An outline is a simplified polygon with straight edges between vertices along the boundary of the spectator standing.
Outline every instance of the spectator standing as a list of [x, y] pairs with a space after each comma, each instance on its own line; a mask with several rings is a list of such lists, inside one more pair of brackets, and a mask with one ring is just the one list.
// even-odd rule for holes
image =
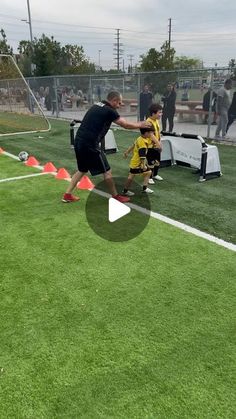
[[149, 116], [148, 111], [151, 104], [152, 104], [153, 96], [150, 90], [148, 85], [144, 85], [143, 90], [140, 94], [139, 99], [139, 105], [140, 121], [142, 121], [144, 120]]
[[172, 132], [173, 131], [174, 121], [175, 110], [176, 96], [175, 86], [172, 84], [167, 84], [167, 89], [162, 98], [163, 105], [162, 122], [162, 127], [163, 131], [166, 131], [167, 121], [168, 119], [169, 128], [168, 132]]
[[232, 100], [230, 107], [228, 111], [228, 121], [226, 131], [227, 133], [229, 128], [230, 127], [236, 118], [236, 92], [234, 92]]
[[[212, 89], [209, 87], [207, 92], [204, 94], [203, 99], [203, 109], [205, 112], [209, 112], [210, 108], [210, 103], [211, 91]], [[217, 116], [216, 111], [216, 105], [217, 95], [213, 90], [212, 94], [212, 97], [211, 110], [214, 116], [213, 115], [213, 120], [212, 124], [216, 125], [216, 120]], [[204, 124], [208, 122], [208, 114], [205, 114], [204, 120]]]
[[44, 94], [45, 98], [45, 106], [47, 111], [50, 111], [52, 108], [52, 100], [50, 92], [50, 88], [48, 87], [46, 87], [45, 90]]
[[[216, 110], [216, 111], [218, 115], [218, 124], [216, 129], [215, 138], [216, 140], [225, 139], [226, 139], [226, 130], [228, 122], [228, 113], [230, 106], [231, 102], [230, 97], [230, 91], [232, 87], [232, 81], [231, 79], [227, 79], [224, 84], [224, 86], [220, 88], [217, 95]], [[222, 136], [221, 138], [220, 134], [221, 132]]]

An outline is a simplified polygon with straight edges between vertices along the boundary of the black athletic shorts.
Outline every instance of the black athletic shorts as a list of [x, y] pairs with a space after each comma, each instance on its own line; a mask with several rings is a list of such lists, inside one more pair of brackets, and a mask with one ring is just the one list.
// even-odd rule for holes
[[148, 165], [153, 166], [156, 162], [160, 162], [160, 150], [158, 149], [152, 148], [148, 148], [147, 154], [146, 156], [148, 164]]
[[150, 171], [150, 168], [147, 168], [144, 170], [140, 168], [130, 168], [130, 173], [133, 174], [145, 174], [145, 173]]
[[82, 146], [77, 143], [76, 145], [75, 143], [75, 151], [77, 163], [78, 170], [85, 173], [89, 171], [90, 171], [91, 175], [93, 176], [104, 173], [110, 170], [110, 167], [105, 155], [104, 152], [98, 149], [91, 149]]

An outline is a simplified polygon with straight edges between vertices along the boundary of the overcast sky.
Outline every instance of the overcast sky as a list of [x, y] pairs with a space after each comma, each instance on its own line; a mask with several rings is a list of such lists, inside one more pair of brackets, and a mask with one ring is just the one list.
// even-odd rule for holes
[[[87, 56], [94, 64], [100, 64], [104, 69], [115, 68], [114, 53], [113, 48], [116, 41], [116, 29], [120, 29], [120, 41], [123, 45], [123, 53], [124, 67], [138, 62], [141, 54], [145, 53], [152, 47], [158, 49], [168, 37], [169, 18], [173, 19], [171, 32], [172, 44], [178, 56], [184, 55], [201, 59], [205, 66], [212, 66], [216, 63], [220, 66], [227, 66], [230, 59], [236, 57], [236, 0], [226, 0], [219, 2], [215, 0], [120, 0], [115, 2], [111, 0], [30, 0], [30, 5], [33, 36], [39, 38], [43, 32], [49, 36], [53, 35], [55, 39], [63, 45], [67, 43], [82, 45]], [[16, 50], [19, 41], [23, 39], [29, 39], [29, 25], [20, 19], [28, 19], [27, 0], [0, 0], [0, 27], [5, 30], [9, 44]]]

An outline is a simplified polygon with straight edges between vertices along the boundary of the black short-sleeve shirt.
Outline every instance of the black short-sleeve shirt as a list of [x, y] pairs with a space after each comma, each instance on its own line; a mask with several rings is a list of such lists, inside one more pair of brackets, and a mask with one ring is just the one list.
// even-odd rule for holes
[[112, 108], [108, 102], [103, 101], [93, 105], [86, 113], [78, 130], [76, 136], [75, 141], [79, 143], [80, 146], [91, 148], [97, 148], [100, 141], [104, 138], [110, 127], [112, 122], [116, 120], [120, 117], [119, 113], [113, 108]]

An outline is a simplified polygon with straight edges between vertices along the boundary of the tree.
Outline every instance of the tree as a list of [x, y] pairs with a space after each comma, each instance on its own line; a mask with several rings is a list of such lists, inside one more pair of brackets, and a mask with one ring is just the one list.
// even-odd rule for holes
[[95, 73], [95, 64], [89, 62], [85, 55], [84, 50], [82, 46], [68, 44], [63, 47], [62, 48], [62, 58], [64, 66], [64, 74], [82, 74]]
[[174, 61], [174, 67], [175, 69], [188, 70], [198, 69], [202, 68], [202, 62], [201, 60], [197, 58], [193, 58], [185, 56], [178, 56], [180, 57], [176, 57]]
[[161, 47], [161, 50], [160, 55], [161, 53], [160, 61], [160, 65], [161, 69], [166, 70], [173, 70], [174, 68], [174, 63], [175, 49], [169, 47], [169, 42], [166, 41]]
[[169, 43], [166, 41], [161, 47], [160, 51], [158, 51], [154, 48], [151, 48], [146, 55], [142, 55], [141, 58], [140, 70], [143, 71], [150, 72], [154, 71], [160, 73], [150, 74], [145, 76], [142, 82], [144, 86], [144, 84], [149, 84], [154, 94], [158, 93], [163, 94], [165, 90], [167, 83], [176, 81], [176, 73], [164, 73], [163, 70], [174, 70], [174, 64], [175, 48], [169, 48]]
[[1, 37], [2, 35], [2, 40], [0, 40], [0, 54], [8, 54], [13, 55], [13, 51], [12, 47], [10, 47], [7, 43], [7, 38], [4, 30], [2, 28], [0, 31]]
[[[7, 57], [2, 57], [1, 61], [0, 62], [0, 79], [4, 80], [7, 79], [12, 79], [18, 77], [18, 73], [15, 67]], [[0, 33], [2, 37], [2, 40], [0, 40], [0, 54], [13, 55], [13, 49], [8, 45], [6, 35], [3, 29], [2, 30], [1, 28]]]
[[25, 77], [28, 77], [32, 75], [31, 65], [32, 63], [32, 57], [33, 53], [32, 46], [30, 41], [22, 40], [21, 40], [18, 47], [19, 55], [18, 64], [21, 71]]
[[234, 80], [236, 80], [236, 61], [235, 59], [231, 59], [229, 62], [229, 66], [231, 75], [231, 78]]
[[53, 36], [50, 38], [43, 34], [42, 33], [42, 37], [38, 40], [35, 38], [33, 43], [32, 62], [36, 64], [36, 68], [34, 72], [34, 76], [46, 76], [58, 74], [63, 74], [63, 66], [61, 58], [61, 47], [59, 42], [55, 41]]
[[143, 71], [151, 71], [170, 70], [174, 69], [174, 61], [175, 49], [173, 48], [169, 48], [169, 43], [166, 41], [161, 47], [160, 51], [158, 51], [154, 48], [151, 48], [146, 55], [142, 55], [141, 58], [140, 70]]
[[36, 68], [34, 72], [34, 76], [45, 76], [65, 74], [86, 74], [95, 72], [95, 65], [89, 61], [85, 55], [84, 50], [82, 46], [68, 44], [62, 47], [60, 43], [55, 40], [53, 36], [50, 38], [44, 35], [39, 39], [34, 38], [33, 46], [29, 41], [21, 41], [18, 48], [20, 55], [20, 67], [24, 75], [27, 76], [31, 74], [30, 65], [32, 62], [36, 64]]

